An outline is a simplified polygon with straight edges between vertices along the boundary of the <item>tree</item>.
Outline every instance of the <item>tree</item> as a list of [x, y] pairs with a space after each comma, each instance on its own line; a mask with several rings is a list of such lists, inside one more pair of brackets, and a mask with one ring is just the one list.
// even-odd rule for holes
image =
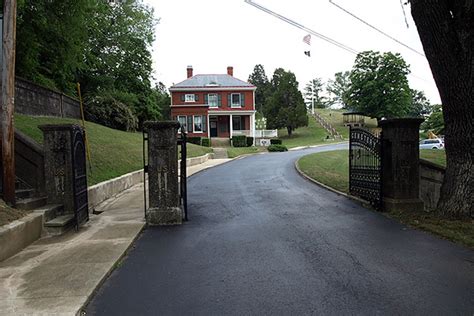
[[255, 105], [257, 112], [261, 112], [265, 103], [269, 85], [269, 81], [265, 73], [263, 65], [257, 64], [248, 79], [248, 82], [256, 86], [258, 88], [255, 92]]
[[426, 97], [423, 91], [415, 90], [417, 89], [412, 89], [411, 92], [412, 101], [408, 115], [412, 117], [424, 117], [428, 115], [432, 112], [432, 106], [429, 101]]
[[402, 117], [408, 115], [410, 108], [412, 99], [407, 77], [409, 73], [409, 67], [400, 55], [389, 52], [381, 54], [373, 51], [366, 51], [358, 54], [349, 78], [351, 82], [347, 95], [348, 106], [355, 110], [362, 112], [366, 115], [377, 119], [386, 118]]
[[474, 4], [472, 0], [460, 0], [456, 1], [442, 0], [410, 0], [412, 15], [418, 30], [419, 35], [435, 81], [441, 97], [445, 128], [445, 148], [447, 160], [446, 170], [437, 207], [438, 212], [445, 216], [457, 218], [474, 218], [474, 144], [473, 130], [474, 112]]
[[334, 80], [329, 80], [326, 88], [327, 92], [334, 95], [331, 101], [334, 104], [340, 104], [343, 108], [347, 108], [347, 94], [349, 90], [350, 86], [350, 71], [343, 72], [336, 72]]
[[432, 131], [436, 134], [444, 134], [444, 121], [442, 109], [441, 105], [434, 105], [431, 113], [427, 119], [422, 123], [422, 129], [426, 131]]
[[308, 117], [302, 94], [298, 89], [298, 83], [294, 74], [281, 68], [275, 70], [271, 83], [271, 93], [263, 109], [265, 117], [267, 118], [267, 128], [275, 129], [280, 128], [287, 128], [288, 136], [291, 137], [292, 133], [296, 128], [308, 125]]
[[323, 96], [321, 94], [323, 90], [323, 84], [321, 78], [315, 78], [308, 83], [307, 83], [305, 88], [304, 91], [304, 95], [305, 103], [309, 106], [307, 107], [312, 108], [312, 103], [314, 100], [314, 107], [317, 108], [326, 108], [329, 104], [329, 100]]

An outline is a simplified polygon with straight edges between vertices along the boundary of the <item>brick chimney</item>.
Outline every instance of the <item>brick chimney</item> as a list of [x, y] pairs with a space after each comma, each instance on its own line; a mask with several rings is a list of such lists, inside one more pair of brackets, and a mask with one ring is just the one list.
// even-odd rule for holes
[[187, 78], [189, 78], [193, 76], [193, 68], [190, 64], [188, 67], [187, 65]]
[[233, 76], [233, 67], [232, 66], [228, 66], [227, 69], [227, 73], [228, 75]]

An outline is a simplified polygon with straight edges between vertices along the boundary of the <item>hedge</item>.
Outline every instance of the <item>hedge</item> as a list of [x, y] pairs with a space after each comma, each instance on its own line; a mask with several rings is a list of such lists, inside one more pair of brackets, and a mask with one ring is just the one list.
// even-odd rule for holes
[[187, 137], [187, 142], [190, 143], [198, 145], [201, 145], [201, 137]]
[[283, 145], [277, 144], [272, 144], [267, 148], [269, 152], [281, 152], [288, 151], [287, 147]]
[[249, 147], [253, 146], [254, 138], [252, 137], [247, 137], [246, 139], [246, 143], [247, 147]]
[[202, 146], [207, 147], [211, 147], [211, 140], [208, 138], [202, 138], [201, 143]]
[[270, 144], [273, 145], [282, 145], [282, 140], [280, 139], [270, 139]]
[[236, 136], [232, 137], [232, 146], [235, 147], [247, 147], [247, 143], [246, 136], [244, 135], [238, 135], [240, 136]]

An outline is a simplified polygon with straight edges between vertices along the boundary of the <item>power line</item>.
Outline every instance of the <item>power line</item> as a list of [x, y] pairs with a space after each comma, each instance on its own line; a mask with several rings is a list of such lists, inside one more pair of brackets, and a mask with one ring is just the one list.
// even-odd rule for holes
[[354, 49], [329, 37], [315, 31], [299, 23], [279, 14], [264, 7], [250, 0], [245, 0], [246, 3], [251, 5], [287, 23], [305, 31], [319, 38], [332, 44], [353, 54], [357, 54], [357, 51]]
[[349, 15], [353, 17], [361, 22], [385, 36], [396, 42], [401, 45], [418, 54], [424, 57], [426, 56], [422, 53], [404, 43], [392, 36], [383, 31], [369, 23], [339, 5], [335, 3], [331, 0], [329, 0], [330, 3]]

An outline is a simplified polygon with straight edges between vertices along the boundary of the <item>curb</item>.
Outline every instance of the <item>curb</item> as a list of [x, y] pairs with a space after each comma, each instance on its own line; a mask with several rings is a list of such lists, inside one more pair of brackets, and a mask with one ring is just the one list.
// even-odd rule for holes
[[315, 148], [325, 146], [332, 145], [345, 144], [347, 143], [348, 145], [348, 141], [344, 141], [342, 142], [338, 142], [322, 144], [312, 145], [305, 146], [301, 146], [295, 147], [288, 149], [288, 151], [294, 151], [307, 149], [311, 148]]
[[88, 294], [85, 301], [75, 313], [76, 316], [81, 316], [86, 315], [85, 309], [92, 299], [96, 295], [98, 290], [101, 288], [104, 283], [117, 268], [117, 264], [121, 262], [123, 258], [127, 256], [130, 250], [136, 241], [143, 232], [146, 226], [144, 222], [141, 228], [131, 241], [128, 246], [120, 256], [103, 276], [97, 283], [93, 290]]
[[294, 164], [295, 168], [300, 176], [307, 180], [332, 192], [345, 197], [354, 201], [367, 208], [372, 208], [370, 204], [366, 201], [359, 198], [340, 191], [333, 188], [316, 180], [312, 178], [301, 170], [298, 165], [299, 160], [304, 157], [301, 157], [297, 160], [296, 160]]

